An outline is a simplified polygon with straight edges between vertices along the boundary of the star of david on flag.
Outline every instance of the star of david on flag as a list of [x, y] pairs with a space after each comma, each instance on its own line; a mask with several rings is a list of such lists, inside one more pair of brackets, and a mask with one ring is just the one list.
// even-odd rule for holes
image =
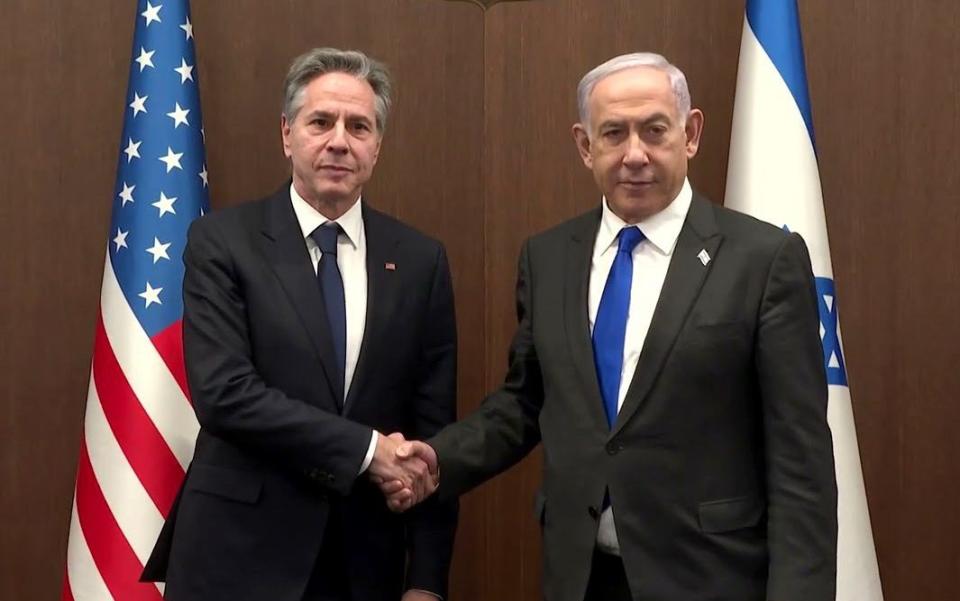
[[748, 0], [746, 4], [731, 139], [725, 205], [800, 234], [808, 246], [816, 285], [828, 394], [827, 418], [832, 432], [838, 486], [837, 601], [883, 601], [845, 366], [838, 309], [815, 146], [811, 105], [807, 84], [798, 9], [795, 0]]
[[818, 306], [820, 318], [820, 332], [826, 366], [827, 381], [829, 385], [848, 386], [839, 336], [837, 309], [835, 298], [834, 283], [832, 279], [821, 277], [815, 277], [818, 297]]

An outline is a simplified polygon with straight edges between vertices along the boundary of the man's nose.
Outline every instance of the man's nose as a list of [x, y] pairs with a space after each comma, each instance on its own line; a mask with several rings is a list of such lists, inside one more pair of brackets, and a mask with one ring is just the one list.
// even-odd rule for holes
[[344, 153], [348, 151], [346, 128], [345, 124], [339, 120], [331, 131], [331, 135], [326, 146], [327, 150], [337, 153]]
[[630, 167], [642, 167], [650, 163], [646, 146], [638, 133], [634, 132], [629, 137], [623, 161], [624, 165]]

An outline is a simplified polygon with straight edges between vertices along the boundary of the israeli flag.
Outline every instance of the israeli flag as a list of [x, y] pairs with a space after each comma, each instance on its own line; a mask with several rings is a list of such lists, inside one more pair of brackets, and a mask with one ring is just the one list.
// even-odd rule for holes
[[837, 601], [883, 601], [842, 349], [837, 307], [806, 76], [798, 11], [796, 0], [748, 0], [741, 45], [729, 160], [725, 205], [802, 235], [809, 248], [819, 299], [821, 334], [829, 388], [828, 420], [832, 431], [839, 493], [838, 516]]

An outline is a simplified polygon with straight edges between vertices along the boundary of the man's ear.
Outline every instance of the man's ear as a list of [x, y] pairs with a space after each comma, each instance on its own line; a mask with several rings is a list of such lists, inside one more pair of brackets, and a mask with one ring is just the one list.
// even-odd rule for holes
[[584, 125], [580, 123], [575, 123], [572, 128], [572, 132], [576, 146], [583, 162], [586, 167], [592, 169], [591, 140], [587, 130]]
[[284, 113], [281, 113], [281, 135], [284, 154], [287, 158], [291, 157], [292, 152], [290, 148], [290, 141], [291, 125]]
[[375, 166], [379, 157], [379, 153], [381, 149], [383, 140], [382, 134], [378, 136], [377, 144], [375, 150], [373, 154], [373, 166]]
[[687, 159], [693, 158], [697, 154], [704, 124], [704, 115], [701, 110], [694, 108], [689, 112], [685, 126], [686, 146]]

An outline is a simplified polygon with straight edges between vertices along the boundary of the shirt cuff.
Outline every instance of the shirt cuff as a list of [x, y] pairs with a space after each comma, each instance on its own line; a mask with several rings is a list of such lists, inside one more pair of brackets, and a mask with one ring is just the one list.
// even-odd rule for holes
[[371, 440], [365, 457], [358, 474], [363, 474], [369, 467], [372, 462], [378, 442], [379, 434], [376, 430], [372, 430]]

